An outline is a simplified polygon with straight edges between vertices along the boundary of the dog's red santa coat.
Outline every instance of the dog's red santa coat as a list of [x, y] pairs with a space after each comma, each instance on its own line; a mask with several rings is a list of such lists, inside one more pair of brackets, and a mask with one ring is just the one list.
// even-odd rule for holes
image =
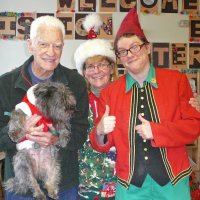
[[[36, 125], [39, 126], [42, 124], [44, 125], [43, 131], [46, 132], [50, 129], [49, 128], [47, 124], [52, 124], [52, 121], [47, 117], [40, 113], [40, 112], [36, 106], [35, 105], [35, 100], [36, 102], [35, 96], [33, 90], [36, 86], [37, 85], [33, 85], [27, 92], [27, 93], [22, 100], [23, 101], [15, 106], [15, 110], [21, 109], [19, 110], [21, 110], [29, 117], [33, 115], [34, 114], [40, 115], [41, 117], [41, 118]], [[16, 146], [18, 150], [21, 150], [25, 148], [28, 149], [33, 147], [34, 142], [29, 140], [25, 137], [16, 145]]]

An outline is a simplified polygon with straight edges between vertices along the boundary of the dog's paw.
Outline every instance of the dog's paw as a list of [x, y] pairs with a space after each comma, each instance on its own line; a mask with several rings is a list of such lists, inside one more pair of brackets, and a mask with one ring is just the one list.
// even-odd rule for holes
[[66, 146], [68, 142], [65, 140], [60, 140], [59, 142], [59, 146], [63, 148], [66, 147]]
[[41, 193], [42, 194], [39, 194], [35, 196], [34, 196], [36, 200], [47, 200], [46, 196], [45, 195]]
[[59, 200], [59, 198], [57, 194], [53, 193], [47, 195], [54, 200]]
[[68, 143], [70, 139], [70, 136], [62, 134], [59, 136], [59, 146], [63, 147], [62, 148], [67, 146]]

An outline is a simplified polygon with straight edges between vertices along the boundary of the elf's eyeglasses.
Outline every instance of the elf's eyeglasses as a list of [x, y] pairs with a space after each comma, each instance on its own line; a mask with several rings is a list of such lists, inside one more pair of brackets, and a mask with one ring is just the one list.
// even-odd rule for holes
[[115, 52], [117, 57], [119, 57], [119, 58], [127, 56], [129, 51], [130, 51], [131, 55], [132, 54], [139, 52], [141, 49], [146, 43], [144, 43], [140, 45], [135, 45], [131, 47], [128, 49], [123, 49]]

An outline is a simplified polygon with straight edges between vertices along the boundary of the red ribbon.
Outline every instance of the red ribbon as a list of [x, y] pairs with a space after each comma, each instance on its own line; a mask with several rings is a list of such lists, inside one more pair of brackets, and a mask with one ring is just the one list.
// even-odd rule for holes
[[97, 35], [94, 30], [95, 29], [91, 28], [88, 34], [87, 39], [92, 39], [97, 37]]

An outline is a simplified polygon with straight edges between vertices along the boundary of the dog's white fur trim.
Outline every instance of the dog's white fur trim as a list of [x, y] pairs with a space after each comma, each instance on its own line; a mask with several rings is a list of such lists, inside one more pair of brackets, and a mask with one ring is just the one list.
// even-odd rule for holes
[[[30, 108], [27, 103], [23, 102], [20, 103], [15, 106], [15, 110], [18, 110], [19, 109], [23, 111], [26, 115], [30, 117], [31, 115], [32, 117], [32, 113], [30, 109]], [[28, 89], [27, 93], [27, 97], [30, 103], [34, 105], [35, 105], [36, 101], [36, 99], [34, 93], [34, 89], [37, 85], [37, 84], [33, 86]]]
[[91, 57], [99, 55], [108, 57], [109, 58], [114, 62], [116, 62], [116, 57], [111, 44], [109, 41], [102, 39], [90, 39], [92, 40], [87, 40], [87, 41], [79, 45], [75, 52], [74, 57], [75, 64], [78, 71], [82, 76], [83, 74], [83, 66], [86, 60]]
[[34, 91], [35, 87], [39, 84], [37, 84], [33, 86], [28, 89], [27, 93], [27, 97], [31, 104], [35, 105], [36, 101], [35, 94], [34, 96]]
[[30, 108], [27, 103], [23, 102], [20, 103], [15, 106], [15, 110], [19, 110], [19, 109], [23, 111], [26, 115], [30, 117], [31, 115], [32, 117], [32, 113], [30, 109]]
[[16, 147], [18, 151], [21, 150], [25, 149], [29, 149], [33, 148], [33, 146], [34, 142], [29, 140], [25, 140], [21, 142], [17, 144], [16, 143]]

